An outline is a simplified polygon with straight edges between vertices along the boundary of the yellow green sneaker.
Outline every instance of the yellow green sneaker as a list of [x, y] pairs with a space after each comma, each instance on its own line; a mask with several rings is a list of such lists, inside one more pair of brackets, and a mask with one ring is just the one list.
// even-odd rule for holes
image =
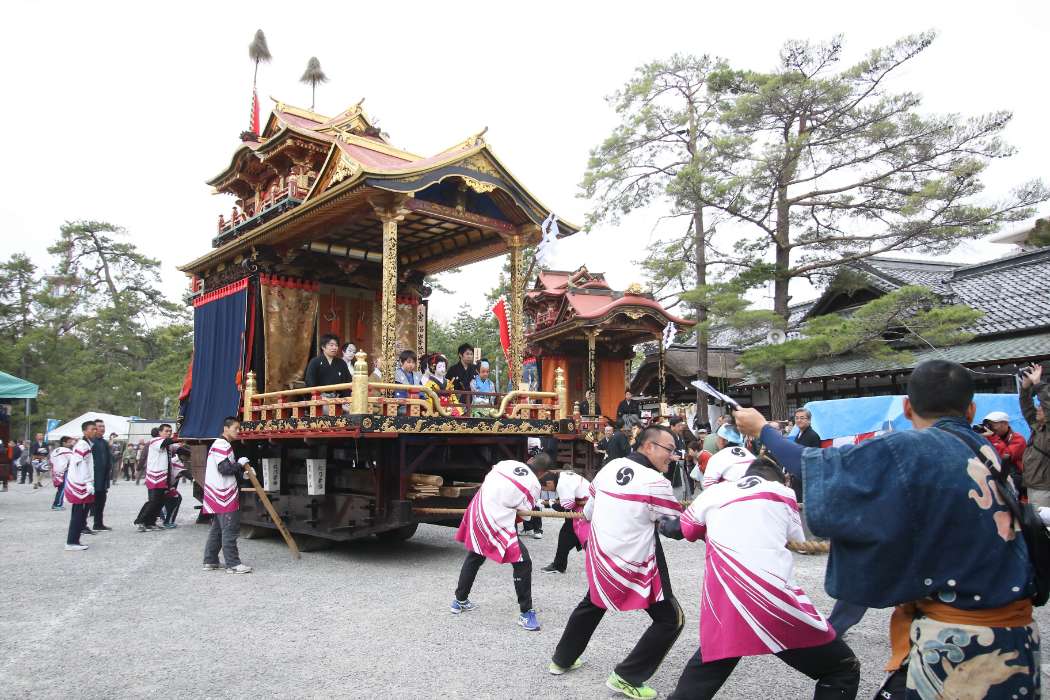
[[549, 673], [553, 675], [561, 675], [573, 670], [580, 668], [583, 664], [582, 658], [578, 658], [568, 667], [561, 667], [552, 661], [549, 665], [548, 668]]
[[613, 672], [606, 681], [606, 686], [610, 689], [621, 693], [629, 698], [636, 699], [647, 700], [658, 697], [655, 690], [643, 683], [639, 686], [634, 686], [620, 677], [619, 675]]

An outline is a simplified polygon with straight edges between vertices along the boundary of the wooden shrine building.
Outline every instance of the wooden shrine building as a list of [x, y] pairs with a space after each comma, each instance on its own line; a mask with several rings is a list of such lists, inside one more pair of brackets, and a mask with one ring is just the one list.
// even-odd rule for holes
[[601, 414], [613, 419], [629, 381], [630, 364], [635, 354], [635, 345], [656, 340], [658, 347], [668, 324], [672, 322], [682, 329], [693, 326], [695, 322], [673, 315], [636, 283], [621, 291], [612, 290], [602, 273], [592, 273], [583, 266], [574, 271], [541, 270], [533, 287], [525, 296], [526, 334], [526, 353], [537, 357], [542, 389], [553, 387], [556, 369], [564, 369], [571, 404], [583, 401], [587, 390], [594, 390]]
[[[229, 214], [219, 216], [212, 250], [179, 268], [191, 276], [195, 305], [248, 278], [264, 292], [250, 297], [261, 310], [245, 337], [263, 346], [248, 351], [247, 368], [256, 372], [259, 392], [287, 390], [300, 378], [320, 334], [333, 332], [380, 361], [384, 381], [392, 382], [396, 355], [404, 349], [426, 352], [426, 276], [505, 254], [511, 257], [512, 289], [524, 290], [524, 248], [540, 241], [540, 225], [550, 213], [506, 168], [479, 133], [435, 155], [423, 157], [393, 146], [357, 104], [332, 118], [277, 101], [260, 134], [246, 132], [225, 169], [209, 181], [217, 193], [232, 195], [235, 201]], [[524, 331], [523, 294], [511, 294], [511, 376], [520, 382]], [[562, 221], [561, 236], [570, 235], [579, 229]]]

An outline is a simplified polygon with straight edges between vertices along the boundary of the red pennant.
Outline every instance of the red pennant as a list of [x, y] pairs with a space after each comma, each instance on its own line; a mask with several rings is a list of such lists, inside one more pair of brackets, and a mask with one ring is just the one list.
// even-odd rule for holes
[[505, 300], [501, 297], [491, 310], [499, 322], [500, 342], [509, 363], [510, 338], [508, 318]]

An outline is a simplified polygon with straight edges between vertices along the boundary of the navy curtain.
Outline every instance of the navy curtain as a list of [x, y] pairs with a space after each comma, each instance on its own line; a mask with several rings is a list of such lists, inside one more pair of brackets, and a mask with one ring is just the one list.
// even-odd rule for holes
[[221, 435], [223, 418], [237, 414], [240, 405], [239, 376], [243, 363], [246, 321], [246, 308], [248, 292], [245, 280], [204, 296], [194, 310], [194, 352], [192, 366], [192, 384], [190, 393], [182, 407], [183, 421], [179, 435], [183, 437], [200, 438], [214, 438]]

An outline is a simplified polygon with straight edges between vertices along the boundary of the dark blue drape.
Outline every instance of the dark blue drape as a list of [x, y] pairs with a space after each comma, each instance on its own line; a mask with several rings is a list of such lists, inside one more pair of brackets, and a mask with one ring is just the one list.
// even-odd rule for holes
[[243, 361], [247, 295], [249, 290], [244, 289], [197, 306], [194, 310], [194, 352], [192, 368], [192, 386], [189, 396], [182, 406], [183, 423], [180, 432], [180, 437], [213, 438], [220, 436], [224, 417], [238, 414], [240, 395], [237, 382]]

